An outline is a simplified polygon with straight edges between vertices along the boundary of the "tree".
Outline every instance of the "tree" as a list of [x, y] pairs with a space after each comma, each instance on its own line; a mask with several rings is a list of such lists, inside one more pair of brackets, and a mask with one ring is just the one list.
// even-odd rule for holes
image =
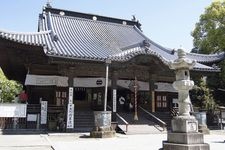
[[198, 53], [204, 53], [206, 54], [218, 52], [225, 51], [225, 5], [225, 1], [223, 0], [221, 1], [217, 1], [213, 2], [210, 6], [206, 8], [204, 14], [201, 15], [198, 23], [196, 23], [194, 31], [190, 34], [193, 36], [194, 40], [193, 42], [195, 49], [195, 51], [197, 47]]
[[0, 89], [1, 91], [0, 96], [1, 102], [12, 102], [12, 101], [15, 97], [18, 93], [19, 94], [22, 89], [22, 85], [17, 82], [12, 80], [8, 80], [5, 76], [1, 68], [0, 69]]
[[[195, 48], [191, 51], [197, 53], [199, 53], [208, 54], [225, 51], [225, 4], [225, 0], [221, 0], [219, 1], [212, 2], [212, 4], [208, 7], [206, 8], [204, 13], [200, 16], [199, 22], [196, 23], [195, 28], [191, 34], [194, 38], [193, 43]], [[217, 64], [221, 68], [221, 72], [219, 74], [215, 74], [208, 78], [209, 80], [207, 81], [210, 87], [214, 87], [215, 88], [219, 87], [221, 88], [225, 88], [225, 62], [223, 61]]]
[[195, 81], [196, 85], [194, 87], [191, 91], [190, 93], [193, 104], [193, 105], [198, 107], [202, 109], [209, 110], [214, 110], [216, 106], [216, 103], [213, 97], [212, 93], [208, 87], [206, 83], [206, 79], [202, 78], [198, 81]]

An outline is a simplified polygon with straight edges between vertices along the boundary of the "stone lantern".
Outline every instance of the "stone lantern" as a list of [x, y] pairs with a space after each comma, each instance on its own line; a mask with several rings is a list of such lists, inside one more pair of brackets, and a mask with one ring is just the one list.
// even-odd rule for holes
[[178, 116], [174, 117], [172, 120], [172, 131], [167, 133], [167, 141], [163, 142], [163, 149], [166, 150], [176, 149], [183, 150], [190, 150], [194, 149], [209, 150], [209, 145], [205, 143], [204, 144], [203, 134], [198, 132], [198, 122], [195, 118], [194, 116], [190, 115], [191, 107], [191, 101], [189, 95], [189, 90], [193, 89], [194, 83], [190, 78], [190, 74], [189, 70], [193, 68], [197, 61], [186, 58], [186, 54], [182, 49], [178, 49], [178, 59], [177, 59], [173, 62], [169, 63], [169, 67], [174, 70], [175, 70], [176, 76], [176, 80], [173, 84], [173, 86], [178, 92], [178, 104], [179, 112]]

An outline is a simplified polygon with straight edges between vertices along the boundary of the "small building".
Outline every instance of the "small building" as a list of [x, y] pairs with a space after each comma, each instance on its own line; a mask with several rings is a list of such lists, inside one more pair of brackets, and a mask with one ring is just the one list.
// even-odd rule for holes
[[[109, 66], [108, 106], [112, 108], [113, 112], [124, 111], [119, 108], [120, 103], [119, 99], [122, 95], [124, 99], [122, 104], [133, 103], [133, 99], [134, 95], [132, 91], [133, 82], [136, 76], [139, 86], [138, 99], [138, 104], [143, 106], [150, 112], [170, 111], [176, 105], [177, 93], [172, 87], [172, 83], [175, 79], [174, 70], [171, 70], [168, 65], [170, 61], [177, 59], [177, 50], [166, 48], [156, 43], [144, 35], [141, 29], [141, 25], [138, 21], [121, 19], [97, 15], [58, 9], [47, 6], [43, 8], [42, 12], [39, 16], [38, 27], [38, 31], [31, 33], [6, 31], [0, 30], [0, 66], [8, 78], [16, 80], [23, 83], [29, 98], [28, 103], [28, 114], [37, 114], [41, 112], [40, 101], [47, 101], [48, 105], [48, 127], [52, 128], [51, 121], [60, 116], [68, 120], [67, 113], [68, 103], [74, 104], [74, 108], [75, 112], [91, 112], [94, 110], [103, 110], [105, 89], [106, 66]], [[196, 64], [191, 72], [194, 76], [207, 73], [220, 72], [218, 68], [212, 66], [224, 58], [224, 53], [205, 55], [201, 54], [187, 53], [188, 58], [196, 60]], [[69, 88], [73, 89], [71, 95]]]

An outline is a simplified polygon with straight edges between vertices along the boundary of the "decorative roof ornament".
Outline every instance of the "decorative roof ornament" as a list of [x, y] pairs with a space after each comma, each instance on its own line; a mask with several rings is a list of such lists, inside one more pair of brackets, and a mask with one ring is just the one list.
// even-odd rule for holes
[[149, 41], [147, 40], [143, 40], [142, 44], [144, 45], [142, 45], [145, 49], [146, 54], [147, 53], [151, 45]]
[[174, 48], [171, 52], [172, 56], [173, 55], [175, 54], [175, 50]]
[[137, 22], [136, 26], [138, 26], [136, 27], [142, 31], [141, 26], [141, 24], [138, 19], [136, 19], [135, 15], [132, 15], [132, 17], [131, 21]]
[[148, 49], [151, 45], [149, 41], [147, 40], [143, 40], [143, 45], [144, 47], [148, 47]]
[[132, 19], [130, 20], [134, 21], [137, 21], [135, 15], [132, 15]]
[[51, 4], [50, 6], [51, 0], [47, 0], [46, 7], [51, 8], [52, 8]]

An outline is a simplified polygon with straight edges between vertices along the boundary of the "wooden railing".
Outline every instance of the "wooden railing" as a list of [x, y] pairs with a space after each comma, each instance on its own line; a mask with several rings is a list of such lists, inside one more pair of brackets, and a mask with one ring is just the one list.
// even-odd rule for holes
[[150, 117], [154, 120], [152, 121], [156, 123], [163, 128], [163, 132], [166, 128], [166, 126], [167, 124], [163, 121], [151, 113], [145, 109], [143, 107], [139, 106], [140, 109], [150, 116]]

